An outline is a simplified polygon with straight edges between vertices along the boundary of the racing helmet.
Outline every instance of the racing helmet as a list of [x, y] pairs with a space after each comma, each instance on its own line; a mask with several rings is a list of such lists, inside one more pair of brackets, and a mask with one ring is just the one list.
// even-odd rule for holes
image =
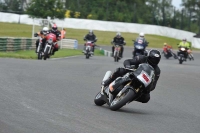
[[90, 30], [89, 33], [89, 35], [93, 35], [93, 30]]
[[43, 27], [42, 32], [45, 36], [47, 34], [49, 29], [47, 28], [49, 27]]
[[117, 37], [121, 37], [121, 33], [119, 32], [117, 32], [116, 35]]
[[55, 24], [53, 24], [52, 29], [52, 31], [55, 31], [53, 32], [57, 31], [57, 25]]
[[187, 39], [185, 38], [183, 38], [182, 41], [187, 41]]
[[168, 44], [166, 43], [162, 44], [165, 46]]
[[140, 38], [141, 37], [144, 37], [145, 36], [143, 32], [139, 33]]
[[159, 61], [160, 63], [161, 56], [160, 51], [153, 49], [151, 49], [148, 53], [147, 57], [147, 61], [150, 65], [154, 66], [158, 65]]

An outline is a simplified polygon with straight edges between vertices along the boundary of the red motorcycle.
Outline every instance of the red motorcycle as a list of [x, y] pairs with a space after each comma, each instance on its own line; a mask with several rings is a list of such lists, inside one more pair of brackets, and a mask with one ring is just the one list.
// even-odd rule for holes
[[92, 50], [93, 52], [94, 45], [94, 41], [87, 40], [86, 45], [85, 43], [86, 46], [84, 54], [86, 55], [86, 59], [90, 59], [88, 58], [91, 57], [93, 53]]
[[56, 35], [52, 33], [48, 34], [46, 37], [46, 41], [44, 49], [44, 53], [43, 54], [44, 60], [45, 60], [51, 56], [49, 55], [51, 55], [54, 48], [54, 47], [58, 47]]

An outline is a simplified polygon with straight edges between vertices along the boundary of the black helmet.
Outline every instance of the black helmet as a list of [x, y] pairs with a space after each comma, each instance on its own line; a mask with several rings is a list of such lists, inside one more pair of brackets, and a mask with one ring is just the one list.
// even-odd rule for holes
[[161, 56], [160, 52], [157, 50], [153, 49], [149, 51], [147, 56], [147, 60], [150, 65], [155, 66], [160, 62]]

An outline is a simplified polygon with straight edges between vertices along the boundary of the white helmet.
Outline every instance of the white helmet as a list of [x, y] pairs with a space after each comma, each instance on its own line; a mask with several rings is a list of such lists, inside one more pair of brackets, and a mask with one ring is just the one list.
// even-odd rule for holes
[[121, 34], [122, 33], [118, 32], [117, 31], [116, 36], [121, 36]]
[[93, 30], [89, 30], [89, 35], [93, 35]]
[[47, 34], [48, 30], [49, 30], [48, 27], [43, 27], [43, 31], [42, 29], [43, 34]]
[[142, 31], [139, 35], [140, 37], [144, 37], [145, 36], [143, 32]]

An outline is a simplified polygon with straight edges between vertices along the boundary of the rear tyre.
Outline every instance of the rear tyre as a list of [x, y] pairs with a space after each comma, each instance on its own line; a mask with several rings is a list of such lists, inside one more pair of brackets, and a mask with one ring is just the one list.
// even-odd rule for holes
[[102, 100], [102, 96], [100, 92], [95, 96], [94, 102], [97, 106], [101, 106], [105, 104], [106, 102]]
[[115, 99], [111, 102], [110, 107], [111, 110], [115, 111], [119, 109], [125, 105], [129, 102], [132, 101], [135, 96], [135, 92], [131, 89], [129, 89], [123, 93], [120, 97], [115, 97]]

